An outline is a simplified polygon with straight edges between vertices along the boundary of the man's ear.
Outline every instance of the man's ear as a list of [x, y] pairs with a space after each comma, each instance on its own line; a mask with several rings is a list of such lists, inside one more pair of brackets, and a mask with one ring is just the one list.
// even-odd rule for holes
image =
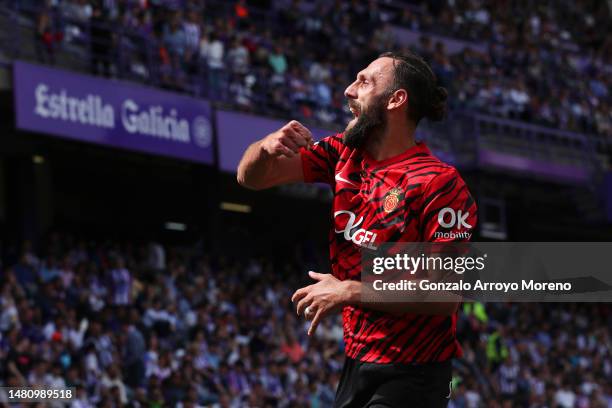
[[389, 99], [387, 106], [387, 110], [393, 110], [398, 108], [408, 103], [408, 92], [404, 89], [398, 89], [392, 93]]

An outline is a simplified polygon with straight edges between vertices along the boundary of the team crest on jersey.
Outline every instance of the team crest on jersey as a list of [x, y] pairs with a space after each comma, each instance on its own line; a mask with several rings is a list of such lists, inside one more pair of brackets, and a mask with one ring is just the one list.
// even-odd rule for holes
[[389, 213], [396, 209], [400, 201], [400, 198], [402, 194], [402, 190], [399, 188], [394, 188], [388, 192], [385, 196], [383, 204], [383, 208], [386, 213]]

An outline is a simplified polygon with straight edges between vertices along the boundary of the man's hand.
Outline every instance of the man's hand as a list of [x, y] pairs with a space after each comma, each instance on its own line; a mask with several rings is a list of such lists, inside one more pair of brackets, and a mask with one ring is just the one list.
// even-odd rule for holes
[[331, 313], [339, 311], [343, 306], [347, 304], [350, 298], [350, 294], [348, 290], [347, 281], [341, 281], [330, 274], [323, 274], [310, 271], [308, 276], [319, 282], [297, 290], [293, 295], [291, 299], [293, 303], [297, 303], [296, 310], [299, 317], [308, 307], [310, 314], [305, 318], [310, 319], [312, 316], [312, 321], [308, 331], [309, 336], [313, 335], [321, 319]]
[[297, 155], [301, 147], [305, 147], [309, 148], [314, 142], [311, 132], [299, 122], [293, 119], [277, 131], [270, 134], [265, 138], [262, 141], [261, 147], [265, 152], [274, 157], [282, 156], [293, 157]]

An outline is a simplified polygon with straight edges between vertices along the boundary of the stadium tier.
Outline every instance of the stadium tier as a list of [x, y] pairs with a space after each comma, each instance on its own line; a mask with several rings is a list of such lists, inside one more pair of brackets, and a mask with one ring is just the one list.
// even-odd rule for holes
[[[111, 77], [124, 78], [202, 96], [249, 111], [297, 118], [336, 126], [350, 115], [344, 104], [342, 92], [351, 75], [374, 56], [388, 49], [413, 49], [430, 62], [440, 82], [449, 88], [453, 107], [575, 131], [611, 137], [610, 80], [611, 40], [609, 34], [594, 27], [606, 27], [611, 20], [605, 3], [563, 1], [553, 6], [525, 7], [509, 2], [499, 5], [494, 2], [434, 2], [435, 6], [426, 2], [356, 2], [266, 1], [249, 3], [182, 1], [109, 2], [35, 1], [4, 1], [1, 7], [4, 20], [17, 22], [15, 29], [4, 32], [5, 58], [27, 58]], [[572, 19], [572, 12], [584, 15], [584, 19]], [[330, 44], [323, 50], [319, 44]]]
[[[307, 338], [304, 320], [296, 317], [289, 300], [294, 289], [304, 283], [304, 268], [320, 268], [323, 256], [304, 249], [292, 252], [290, 257], [236, 257], [235, 252], [213, 254], [208, 247], [164, 247], [154, 242], [78, 240], [69, 235], [53, 234], [41, 243], [40, 252], [28, 243], [12, 250], [4, 246], [0, 326], [2, 341], [4, 385], [26, 383], [48, 387], [77, 387], [79, 393], [73, 407], [107, 406], [330, 407], [343, 363], [342, 331], [338, 317], [324, 321], [314, 338]], [[457, 387], [450, 406], [457, 407], [493, 406], [494, 401], [512, 401], [505, 406], [607, 407], [610, 403], [610, 309], [608, 304], [490, 304], [467, 304], [459, 315], [458, 330], [465, 356], [453, 365]]]
[[[608, 1], [367, 0], [0, 0], [0, 165], [0, 406], [26, 406], [16, 396], [33, 396], [36, 390], [71, 392], [70, 401], [38, 397], [37, 406], [72, 407], [338, 408], [342, 407], [503, 408], [612, 408], [612, 282], [608, 277], [612, 222], [612, 4]], [[493, 250], [481, 275], [465, 275], [465, 281], [491, 279], [494, 262], [507, 265], [502, 280], [525, 276], [538, 284], [572, 280], [578, 301], [480, 297], [443, 290], [444, 302], [366, 300], [367, 254], [400, 250], [388, 242], [430, 241], [451, 249], [451, 258], [469, 259], [468, 241], [504, 252], [507, 258], [496, 258]], [[410, 281], [433, 273], [423, 266]], [[314, 315], [332, 302], [313, 329]], [[376, 87], [384, 78], [391, 84], [383, 91]]]

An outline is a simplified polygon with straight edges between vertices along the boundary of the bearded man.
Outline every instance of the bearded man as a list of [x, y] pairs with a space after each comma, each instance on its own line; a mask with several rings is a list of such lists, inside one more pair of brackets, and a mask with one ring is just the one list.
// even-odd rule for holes
[[[389, 52], [381, 55], [356, 75], [355, 81], [346, 88], [345, 95], [354, 118], [347, 125], [345, 131], [314, 143], [311, 132], [297, 121], [293, 121], [248, 147], [237, 170], [238, 183], [248, 188], [261, 189], [292, 182], [322, 182], [330, 184], [334, 192], [330, 238], [331, 273], [308, 272], [316, 283], [297, 290], [292, 297], [299, 315], [304, 314], [311, 322], [308, 334], [313, 334], [322, 318], [336, 312], [342, 312], [346, 358], [336, 396], [335, 407], [445, 407], [450, 397], [451, 359], [462, 354], [456, 336], [456, 318], [458, 302], [419, 303], [415, 302], [363, 302], [363, 288], [360, 278], [362, 249], [376, 247], [385, 242], [430, 242], [468, 239], [476, 222], [476, 204], [456, 169], [433, 156], [425, 143], [415, 141], [416, 128], [421, 120], [440, 121], [445, 117], [447, 91], [436, 84], [436, 78], [428, 64], [415, 54], [401, 54]], [[451, 212], [462, 215], [459, 224], [443, 217]], [[447, 234], [453, 230], [462, 229], [461, 234]]]

